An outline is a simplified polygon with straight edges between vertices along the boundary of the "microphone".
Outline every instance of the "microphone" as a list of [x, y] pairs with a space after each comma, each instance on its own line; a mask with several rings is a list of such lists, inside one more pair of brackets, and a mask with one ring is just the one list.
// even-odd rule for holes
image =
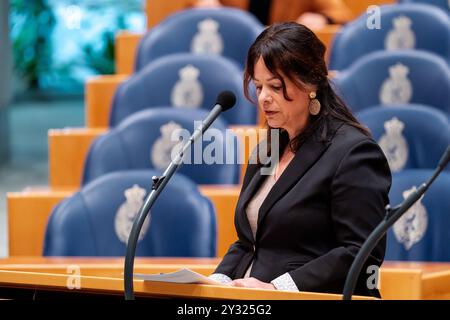
[[136, 248], [139, 235], [143, 224], [148, 213], [156, 200], [170, 179], [182, 164], [181, 160], [184, 154], [201, 135], [202, 133], [206, 131], [216, 118], [223, 112], [233, 107], [236, 102], [236, 96], [230, 91], [223, 91], [217, 97], [215, 105], [207, 117], [202, 123], [194, 132], [188, 141], [183, 147], [174, 161], [173, 159], [161, 177], [152, 177], [153, 182], [151, 191], [145, 200], [144, 203], [134, 221], [128, 240], [125, 260], [124, 265], [124, 292], [126, 300], [134, 300], [133, 277], [133, 272]]
[[221, 92], [218, 96], [216, 100], [216, 106], [220, 106], [222, 107], [222, 111], [226, 111], [234, 106], [236, 102], [236, 97], [233, 92], [229, 91], [226, 90], [226, 91]]
[[373, 231], [366, 240], [355, 258], [351, 266], [345, 282], [343, 293], [343, 300], [351, 300], [359, 275], [364, 264], [372, 251], [388, 230], [412, 205], [421, 198], [448, 163], [450, 159], [450, 145], [449, 145], [440, 160], [439, 163], [432, 176], [427, 183], [423, 183], [416, 191], [411, 193], [401, 204], [394, 208], [391, 208], [388, 204], [386, 207], [386, 214], [384, 219]]
[[204, 121], [202, 123], [194, 132], [190, 139], [192, 143], [206, 130], [219, 115], [221, 112], [226, 111], [230, 109], [235, 105], [236, 101], [236, 97], [233, 92], [229, 91], [223, 91], [217, 96], [215, 105]]

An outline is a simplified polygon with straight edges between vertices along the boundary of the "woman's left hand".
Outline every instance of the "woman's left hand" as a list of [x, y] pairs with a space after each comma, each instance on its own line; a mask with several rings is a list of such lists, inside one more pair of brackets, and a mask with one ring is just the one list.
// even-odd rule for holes
[[251, 278], [236, 279], [231, 282], [231, 286], [239, 287], [252, 288], [264, 289], [271, 290], [276, 290], [276, 289], [273, 284], [260, 281], [256, 278], [250, 277]]

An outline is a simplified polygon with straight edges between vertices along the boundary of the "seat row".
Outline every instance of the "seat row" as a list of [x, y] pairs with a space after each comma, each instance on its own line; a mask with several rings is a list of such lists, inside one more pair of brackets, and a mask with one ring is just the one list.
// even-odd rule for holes
[[[143, 203], [146, 195], [151, 189], [148, 182], [155, 171], [150, 170], [121, 171], [104, 175], [85, 186], [78, 192], [63, 201], [53, 210], [47, 225], [44, 246], [44, 255], [51, 256], [121, 256], [125, 254], [127, 241], [134, 219]], [[209, 200], [199, 194], [194, 183], [181, 175], [175, 175], [150, 212], [141, 231], [136, 253], [141, 256], [212, 257], [216, 256], [216, 216]], [[450, 261], [450, 252], [447, 247], [450, 240], [450, 219], [448, 215], [450, 208], [450, 199], [447, 194], [450, 189], [450, 173], [445, 172], [433, 184], [423, 199], [421, 199], [397, 221], [388, 233], [386, 260], [441, 261]], [[399, 204], [431, 176], [432, 170], [405, 170], [394, 174], [390, 195], [391, 206]], [[233, 220], [230, 212], [229, 223]]]
[[[218, 10], [204, 9], [192, 9], [175, 14], [147, 33], [141, 41], [137, 49], [135, 73], [117, 88], [109, 114], [109, 124], [113, 126], [130, 114], [143, 108], [157, 105], [197, 108], [210, 108], [220, 88], [233, 90], [238, 95], [238, 107], [224, 116], [229, 124], [253, 124], [257, 122], [256, 112], [241, 93], [242, 71], [247, 49], [263, 28], [251, 15], [236, 9], [227, 8]], [[380, 28], [369, 29], [366, 24], [369, 18], [368, 14], [345, 26], [334, 40], [331, 49], [330, 70], [340, 70], [336, 77], [336, 86], [354, 112], [377, 104], [416, 103], [432, 106], [450, 114], [450, 71], [447, 65], [450, 60], [450, 17], [439, 9], [429, 5], [415, 4], [399, 4], [380, 7]], [[212, 30], [207, 34], [202, 34], [201, 27], [204, 23]], [[196, 49], [195, 43], [202, 43], [204, 49]], [[218, 56], [226, 58], [229, 62], [219, 59]], [[172, 34], [178, 34], [175, 41]]]
[[[200, 120], [206, 111], [192, 109], [208, 109], [214, 104], [213, 99], [219, 90], [230, 89], [238, 95], [238, 106], [216, 123], [222, 132], [227, 126], [234, 124], [257, 124], [256, 109], [247, 102], [241, 92], [243, 60], [232, 49], [247, 48], [263, 27], [256, 25], [245, 41], [230, 46], [227, 41], [233, 38], [222, 35], [227, 19], [227, 10], [191, 10], [177, 14], [177, 19], [169, 18], [166, 23], [170, 25], [182, 20], [180, 16], [186, 14], [197, 19], [189, 29], [192, 35], [181, 41], [178, 33], [168, 32], [163, 40], [157, 40], [153, 46], [148, 45], [162, 34], [163, 23], [149, 32], [139, 46], [136, 62], [136, 72], [111, 92], [111, 102], [107, 104], [102, 122], [110, 127], [109, 131], [100, 130], [91, 137], [107, 132], [90, 146], [90, 139], [84, 151], [77, 147], [68, 151], [67, 144], [61, 144], [61, 157], [50, 163], [51, 175], [64, 176], [65, 172], [75, 170], [69, 165], [72, 151], [81, 153], [79, 167], [83, 168], [77, 178], [84, 185], [82, 191], [108, 176], [116, 174], [125, 169], [130, 171], [153, 168], [161, 169], [167, 161], [167, 151], [172, 150], [162, 134], [177, 126], [167, 118], [158, 121], [156, 115], [187, 116], [190, 120], [180, 125], [191, 131], [193, 120]], [[353, 109], [360, 112], [361, 120], [370, 126], [383, 129], [372, 130], [376, 139], [385, 142], [385, 152], [390, 160], [391, 168], [397, 167], [405, 172], [411, 167], [433, 168], [446, 141], [448, 124], [438, 110], [449, 112], [449, 73], [446, 59], [429, 52], [418, 52], [409, 50], [405, 52], [376, 52], [337, 74], [335, 85]], [[218, 169], [214, 174], [200, 167], [191, 171], [186, 165], [184, 173], [198, 183], [237, 182], [236, 166], [230, 166], [231, 171]], [[216, 211], [216, 217], [223, 220], [217, 224], [219, 233], [224, 224], [232, 225], [232, 210], [226, 216]], [[159, 144], [166, 151], [165, 162], [154, 158], [152, 149]], [[169, 53], [163, 51], [182, 42], [186, 49]], [[435, 125], [428, 126], [427, 130], [417, 125], [425, 123], [424, 118], [432, 120]], [[71, 182], [51, 185], [77, 187], [77, 183]], [[217, 20], [212, 16], [220, 11], [224, 14], [223, 20]], [[157, 49], [160, 41], [169, 41], [164, 46], [152, 53], [153, 47]], [[418, 80], [427, 74], [433, 75], [422, 83]], [[418, 138], [412, 133], [427, 132], [424, 137]], [[423, 123], [413, 124], [411, 119], [421, 118]], [[410, 107], [410, 103], [419, 103], [426, 106]], [[399, 113], [391, 105], [401, 105]], [[234, 16], [248, 18], [246, 14], [240, 13]], [[55, 152], [55, 145], [50, 144], [50, 152]], [[391, 106], [387, 107], [372, 107], [380, 104]], [[125, 190], [118, 190], [122, 197], [122, 202]], [[61, 166], [62, 171], [54, 170], [55, 166]], [[64, 130], [63, 135], [70, 134], [70, 130]], [[158, 50], [165, 56], [158, 57]], [[130, 189], [133, 183], [123, 187]], [[54, 251], [46, 249], [47, 255]], [[371, 78], [373, 71], [379, 72]], [[61, 211], [59, 206], [54, 213]], [[427, 152], [434, 155], [429, 158]], [[228, 245], [221, 243], [221, 248]], [[221, 179], [214, 180], [215, 175]], [[369, 124], [372, 119], [377, 120]]]

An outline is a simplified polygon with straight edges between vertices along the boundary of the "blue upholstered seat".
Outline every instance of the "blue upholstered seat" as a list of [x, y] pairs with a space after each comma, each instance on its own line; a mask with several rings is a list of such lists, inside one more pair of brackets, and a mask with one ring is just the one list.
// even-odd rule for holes
[[171, 106], [184, 109], [188, 112], [193, 109], [211, 109], [216, 102], [217, 95], [224, 90], [232, 91], [237, 97], [236, 106], [223, 114], [224, 119], [230, 124], [255, 124], [257, 119], [256, 109], [244, 96], [242, 86], [242, 71], [229, 60], [220, 56], [198, 55], [184, 53], [170, 55], [157, 59], [138, 72], [134, 74], [117, 88], [113, 101], [110, 113], [110, 126], [114, 126], [133, 113], [147, 108], [163, 106]]
[[[151, 177], [158, 173], [151, 170], [134, 170], [136, 171], [116, 172], [101, 177], [93, 181], [69, 198], [62, 201], [52, 212], [48, 222], [45, 238], [44, 255], [49, 256], [124, 256], [129, 233], [135, 217], [151, 185]], [[196, 184], [181, 175], [175, 175], [163, 191], [150, 212], [151, 216], [144, 223], [136, 251], [138, 256], [203, 257], [214, 257], [216, 249], [216, 223], [214, 210], [210, 201], [199, 193]]]
[[265, 27], [252, 15], [245, 11], [233, 8], [221, 8], [220, 10], [214, 9], [190, 9], [181, 11], [172, 15], [150, 30], [141, 41], [138, 48], [135, 67], [136, 72], [141, 70], [149, 63], [160, 57], [175, 53], [188, 52], [200, 54], [212, 54], [221, 55], [231, 60], [243, 69], [248, 49]]
[[370, 11], [344, 27], [336, 36], [331, 47], [330, 62], [330, 70], [342, 70], [347, 68], [364, 56], [372, 52], [382, 50], [392, 51], [404, 49], [425, 50], [440, 56], [450, 64], [450, 20], [448, 15], [438, 8], [429, 5], [419, 4], [395, 4], [376, 7], [380, 10]]
[[[107, 133], [95, 139], [89, 150], [85, 163], [83, 177], [83, 185], [104, 174], [115, 171], [139, 169], [156, 169], [162, 173], [167, 167], [172, 159], [172, 149], [176, 149], [185, 144], [194, 130], [209, 113], [205, 110], [184, 110], [172, 108], [151, 108], [133, 114]], [[236, 137], [230, 132], [226, 130], [226, 123], [219, 117], [190, 151], [190, 155], [186, 155], [186, 160], [179, 171], [199, 184], [237, 184], [239, 180], [240, 167], [238, 161], [240, 159], [238, 143]]]
[[[388, 238], [386, 256], [386, 260], [429, 261], [450, 261], [450, 251], [449, 247], [450, 239], [450, 192], [450, 173], [444, 171], [436, 180], [421, 200], [414, 205], [388, 232]], [[432, 176], [432, 170], [404, 170], [393, 175], [393, 182], [390, 193], [390, 197], [391, 205], [396, 205], [402, 202], [414, 188], [425, 182]]]
[[336, 90], [355, 113], [375, 105], [422, 104], [441, 110], [450, 116], [450, 69], [442, 58], [429, 52], [421, 51], [405, 50], [392, 52], [382, 51], [374, 52], [360, 59], [349, 68], [339, 73], [333, 80]]
[[437, 165], [443, 153], [450, 144], [450, 125], [445, 114], [440, 111], [433, 108], [421, 105], [400, 105], [391, 107], [376, 106], [362, 111], [357, 114], [357, 118], [370, 129], [374, 139], [378, 141], [386, 156], [390, 165], [391, 171], [395, 172], [406, 169], [434, 169]]

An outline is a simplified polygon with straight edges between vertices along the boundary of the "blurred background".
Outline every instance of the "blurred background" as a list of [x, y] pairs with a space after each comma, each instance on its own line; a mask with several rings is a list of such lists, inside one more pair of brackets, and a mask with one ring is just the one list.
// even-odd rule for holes
[[[84, 189], [90, 181], [114, 171], [125, 171], [124, 175], [139, 169], [166, 169], [159, 156], [172, 150], [164, 134], [175, 128], [166, 121], [202, 119], [201, 112], [208, 112], [220, 91], [226, 88], [237, 94], [237, 106], [223, 115], [220, 123], [221, 130], [231, 129], [239, 142], [236, 147], [247, 158], [251, 150], [247, 143], [258, 136], [243, 129], [257, 129], [265, 125], [264, 115], [242, 95], [242, 74], [248, 49], [266, 25], [281, 21], [296, 21], [310, 27], [327, 48], [325, 57], [329, 68], [329, 79], [362, 124], [367, 126], [373, 137], [381, 145], [393, 174], [393, 184], [389, 195], [392, 204], [399, 204], [407, 193], [430, 176], [450, 142], [450, 3], [447, 0], [0, 0], [0, 256], [42, 256], [49, 217], [66, 213], [59, 204], [77, 200], [76, 192]], [[443, 172], [422, 202], [420, 201], [389, 231], [386, 260], [450, 261], [450, 251], [446, 250], [450, 241], [450, 168]], [[214, 205], [218, 228], [215, 223], [209, 225], [216, 232], [217, 250], [211, 256], [222, 257], [237, 236], [232, 221], [246, 164], [234, 166], [183, 167], [179, 172], [190, 178]], [[107, 242], [107, 251], [114, 247], [120, 257], [126, 244], [118, 238], [116, 230], [108, 229], [106, 222], [98, 223], [99, 232], [115, 231]], [[107, 209], [109, 228], [116, 228], [111, 209]], [[107, 184], [112, 188], [117, 187], [120, 197], [111, 197], [119, 201], [124, 193], [115, 183]], [[51, 252], [44, 255], [65, 255], [66, 252]], [[133, 140], [121, 136], [133, 132]], [[83, 246], [79, 246], [80, 253], [68, 255], [84, 255]], [[165, 150], [152, 150], [156, 144]], [[65, 240], [65, 231], [58, 230]], [[89, 242], [86, 248], [96, 247]]]
[[94, 75], [115, 73], [114, 56], [114, 38], [117, 30], [128, 30], [132, 32], [143, 32], [146, 28], [146, 16], [143, 9], [144, 1], [140, 0], [83, 0], [79, 1], [59, 0], [0, 0], [0, 257], [7, 256], [7, 231], [6, 192], [23, 190], [27, 186], [48, 185], [48, 153], [47, 132], [49, 128], [79, 127], [84, 126], [84, 84], [87, 78]]

